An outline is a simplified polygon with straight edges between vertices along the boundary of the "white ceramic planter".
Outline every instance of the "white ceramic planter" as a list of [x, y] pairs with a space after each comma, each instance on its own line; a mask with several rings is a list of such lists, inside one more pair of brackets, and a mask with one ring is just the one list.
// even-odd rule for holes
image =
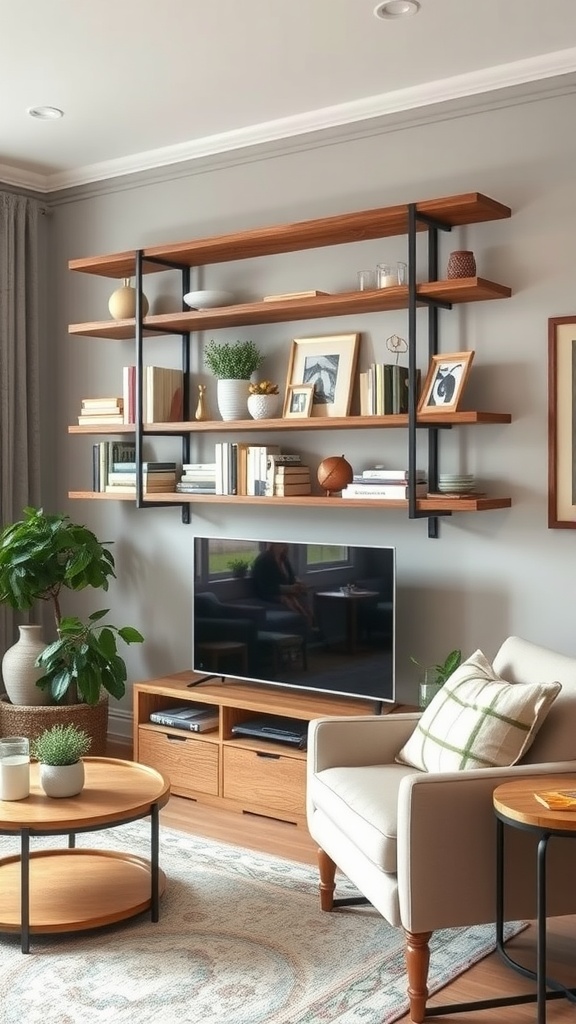
[[19, 629], [20, 636], [18, 641], [5, 652], [2, 661], [2, 676], [5, 690], [12, 704], [32, 706], [46, 704], [46, 698], [44, 692], [35, 685], [37, 680], [44, 674], [44, 670], [35, 666], [36, 659], [46, 646], [42, 636], [42, 627], [35, 625], [21, 625]]
[[61, 798], [70, 797], [78, 794], [83, 790], [85, 778], [84, 764], [82, 760], [70, 765], [55, 766], [40, 764], [40, 783], [47, 796], [55, 798]]
[[227, 380], [219, 379], [217, 382], [217, 398], [219, 411], [223, 420], [228, 421], [243, 419], [247, 419], [247, 405], [249, 380], [243, 380], [231, 379]]
[[274, 418], [278, 415], [280, 396], [273, 394], [268, 395], [264, 394], [253, 394], [248, 397], [247, 404], [248, 410], [252, 418], [257, 419], [270, 419]]

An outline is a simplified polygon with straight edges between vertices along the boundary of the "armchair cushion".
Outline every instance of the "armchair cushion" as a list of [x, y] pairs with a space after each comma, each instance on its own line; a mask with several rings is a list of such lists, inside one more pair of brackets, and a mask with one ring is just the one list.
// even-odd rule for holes
[[413, 733], [397, 755], [397, 761], [424, 771], [443, 772], [510, 766], [516, 764], [528, 749], [561, 688], [560, 682], [526, 683], [508, 683], [496, 673], [481, 651], [475, 651], [450, 677], [425, 710]]

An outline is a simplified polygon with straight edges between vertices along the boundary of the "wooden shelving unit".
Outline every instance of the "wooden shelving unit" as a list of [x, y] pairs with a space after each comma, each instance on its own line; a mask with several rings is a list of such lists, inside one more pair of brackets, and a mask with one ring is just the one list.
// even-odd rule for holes
[[[123, 278], [166, 271], [175, 269], [187, 274], [188, 268], [405, 234], [415, 242], [415, 231], [440, 229], [509, 218], [511, 209], [479, 193], [475, 192], [420, 202], [373, 209], [290, 224], [278, 225], [107, 255], [70, 260], [69, 270], [110, 278]], [[187, 310], [145, 317], [140, 324], [133, 319], [72, 324], [69, 329], [70, 336], [134, 341], [141, 358], [143, 339], [164, 334], [187, 336], [205, 330], [409, 309], [409, 320], [418, 306], [445, 306], [510, 297], [510, 287], [478, 277], [415, 283], [409, 273], [409, 285], [359, 292], [348, 292], [272, 302], [257, 301], [201, 311]], [[328, 418], [223, 421], [141, 424], [104, 427], [69, 426], [70, 434], [155, 436], [172, 435], [193, 440], [195, 435], [209, 433], [275, 433], [299, 431], [408, 429], [410, 439], [419, 429], [438, 433], [439, 428], [510, 423], [510, 413], [471, 411], [438, 413], [412, 418], [408, 415]], [[144, 498], [143, 505], [174, 504], [187, 508], [196, 503], [274, 504], [298, 507], [408, 509], [410, 516], [483, 511], [510, 507], [510, 497], [473, 496], [456, 499], [435, 496], [414, 501], [354, 500], [318, 497], [267, 498], [225, 495], [212, 496], [169, 493]], [[87, 500], [134, 500], [134, 496], [70, 490], [69, 497]]]

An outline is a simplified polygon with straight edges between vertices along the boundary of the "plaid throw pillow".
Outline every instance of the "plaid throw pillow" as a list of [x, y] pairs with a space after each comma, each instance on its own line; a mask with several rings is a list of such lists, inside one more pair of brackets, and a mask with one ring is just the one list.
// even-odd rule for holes
[[454, 672], [424, 711], [413, 733], [396, 757], [396, 761], [429, 772], [447, 772], [480, 768], [512, 766], [527, 752], [561, 687], [561, 683], [509, 683], [499, 677], [481, 651], [477, 651]]

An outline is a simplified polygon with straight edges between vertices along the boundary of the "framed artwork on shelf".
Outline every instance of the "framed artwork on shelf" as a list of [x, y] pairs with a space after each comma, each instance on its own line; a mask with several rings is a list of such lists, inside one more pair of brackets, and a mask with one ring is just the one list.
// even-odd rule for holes
[[575, 445], [576, 401], [576, 315], [550, 318], [548, 322], [548, 528], [576, 529], [576, 449]]
[[458, 409], [474, 356], [474, 351], [432, 356], [416, 412], [429, 414], [447, 412], [454, 412]]
[[314, 390], [314, 384], [302, 384], [300, 385], [288, 385], [286, 388], [283, 413], [283, 418], [301, 418], [310, 417]]
[[313, 390], [309, 415], [316, 417], [336, 417], [349, 415], [353, 387], [355, 379], [359, 342], [359, 333], [295, 339], [292, 344], [288, 369], [285, 402], [284, 406], [286, 410], [289, 389], [304, 385], [312, 386]]

